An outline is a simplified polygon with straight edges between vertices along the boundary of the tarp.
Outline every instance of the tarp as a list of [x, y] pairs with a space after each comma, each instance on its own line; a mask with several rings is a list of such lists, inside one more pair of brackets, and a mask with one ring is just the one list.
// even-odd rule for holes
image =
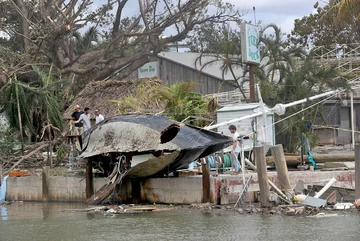
[[0, 202], [4, 202], [5, 201], [6, 193], [6, 181], [8, 177], [9, 176], [5, 176], [2, 181], [1, 183], [0, 194]]

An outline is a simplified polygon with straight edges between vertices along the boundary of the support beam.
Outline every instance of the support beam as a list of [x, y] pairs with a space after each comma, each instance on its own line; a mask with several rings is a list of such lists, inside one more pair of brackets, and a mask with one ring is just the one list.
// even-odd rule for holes
[[86, 197], [87, 199], [91, 197], [94, 193], [94, 185], [93, 180], [92, 163], [89, 159], [87, 162], [86, 169], [86, 175], [85, 173], [86, 181]]
[[210, 201], [210, 169], [209, 162], [208, 164], [205, 160], [205, 163], [202, 163], [202, 202], [205, 203]]
[[50, 171], [50, 167], [48, 166], [44, 166], [42, 169], [42, 197], [43, 201], [48, 201], [49, 199], [49, 189]]
[[259, 187], [260, 189], [260, 197], [261, 207], [269, 207], [269, 202], [270, 190], [268, 180], [266, 162], [265, 154], [263, 146], [258, 146], [253, 149], [254, 150], [256, 166], [257, 170]]

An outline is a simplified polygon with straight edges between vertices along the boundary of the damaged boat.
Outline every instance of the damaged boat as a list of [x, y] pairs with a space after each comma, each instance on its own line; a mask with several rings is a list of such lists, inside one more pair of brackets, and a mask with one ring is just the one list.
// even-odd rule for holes
[[92, 166], [100, 170], [116, 185], [125, 175], [136, 178], [140, 177], [159, 176], [170, 173], [182, 168], [187, 168], [189, 164], [199, 158], [207, 156], [232, 144], [231, 138], [214, 132], [170, 120], [164, 116], [142, 115], [129, 114], [112, 117], [94, 126], [82, 135], [82, 152], [80, 157], [86, 159], [91, 162]]

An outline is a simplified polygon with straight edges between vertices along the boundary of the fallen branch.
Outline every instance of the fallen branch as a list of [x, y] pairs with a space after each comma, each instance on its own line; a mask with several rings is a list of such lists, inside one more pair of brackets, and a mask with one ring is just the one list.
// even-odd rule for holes
[[11, 171], [23, 161], [25, 160], [39, 151], [44, 148], [50, 145], [48, 144], [44, 144], [34, 150], [28, 154], [22, 157], [22, 158], [12, 165], [12, 167], [6, 172], [9, 173]]
[[[61, 138], [59, 138], [51, 142], [45, 143], [42, 144], [32, 151], [26, 155], [22, 157], [22, 158], [12, 165], [10, 169], [5, 172], [7, 174], [11, 171], [22, 162], [38, 152], [42, 149], [49, 146], [50, 145], [55, 145], [62, 141], [63, 139]], [[38, 143], [34, 145], [39, 145], [39, 143]]]

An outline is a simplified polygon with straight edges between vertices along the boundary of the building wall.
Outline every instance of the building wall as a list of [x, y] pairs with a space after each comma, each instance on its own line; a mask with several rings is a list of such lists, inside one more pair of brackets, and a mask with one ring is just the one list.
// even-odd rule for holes
[[[351, 122], [351, 109], [349, 101], [348, 104], [340, 107], [339, 120], [338, 125], [334, 128], [323, 128], [315, 129], [314, 132], [318, 139], [318, 143], [322, 145], [334, 144], [339, 145], [346, 145], [352, 143]], [[355, 130], [360, 130], [359, 124], [356, 120], [360, 118], [358, 114], [360, 110], [360, 104], [356, 103], [354, 106], [354, 118]], [[331, 117], [332, 113], [325, 113], [325, 116]], [[358, 142], [357, 134], [355, 134], [355, 142]], [[322, 124], [317, 122], [318, 125], [322, 125], [326, 126], [326, 123]], [[339, 105], [337, 102], [333, 105]], [[332, 127], [331, 124], [327, 124]]]
[[203, 94], [209, 94], [214, 93], [231, 91], [237, 88], [233, 85], [225, 83], [223, 81], [200, 72], [189, 68], [164, 59], [159, 58], [160, 78], [164, 83], [165, 85], [169, 86], [178, 83], [182, 83], [188, 81], [195, 81], [197, 84], [197, 91]]
[[[196, 91], [205, 94], [212, 94], [214, 93], [232, 91], [238, 89], [232, 84], [224, 83], [224, 81], [218, 79], [208, 75], [195, 70], [165, 59], [159, 58], [151, 60], [153, 61], [159, 60], [159, 77], [163, 82], [164, 86], [170, 86], [177, 83], [182, 83], [188, 81], [195, 81], [197, 84]], [[132, 79], [139, 78], [137, 70], [128, 76], [128, 79]]]
[[336, 144], [350, 144], [351, 142], [351, 132], [349, 131], [344, 131], [347, 130], [351, 130], [350, 115], [351, 108], [349, 107], [341, 107], [340, 110], [340, 127], [338, 131], [337, 130], [337, 135]]

